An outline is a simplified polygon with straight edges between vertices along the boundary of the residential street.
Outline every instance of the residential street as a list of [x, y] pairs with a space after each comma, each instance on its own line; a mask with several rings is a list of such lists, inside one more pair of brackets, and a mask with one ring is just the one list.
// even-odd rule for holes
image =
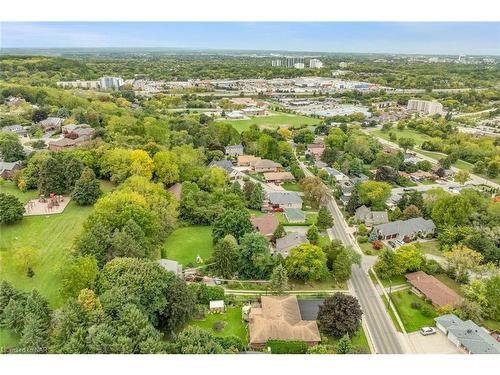
[[[368, 275], [367, 270], [353, 264], [352, 271], [352, 275], [349, 281], [349, 286], [358, 298], [364, 315], [363, 316], [368, 330], [367, 335], [371, 338], [376, 354], [399, 354], [404, 353], [400, 340], [393, 324], [384, 306], [381, 298]], [[362, 253], [361, 250], [348, 230], [344, 219], [334, 199], [330, 198], [327, 206], [331, 213], [334, 220], [334, 227], [328, 232], [331, 239], [338, 239], [348, 246], [352, 246], [357, 252]], [[307, 177], [313, 174], [305, 167], [303, 163], [299, 163]]]

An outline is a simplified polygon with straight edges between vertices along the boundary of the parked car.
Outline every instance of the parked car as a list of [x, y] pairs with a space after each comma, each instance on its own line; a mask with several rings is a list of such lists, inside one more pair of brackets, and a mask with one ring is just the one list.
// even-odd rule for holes
[[272, 211], [277, 212], [284, 212], [284, 209], [280, 207], [276, 207], [272, 209], [274, 210]]
[[420, 333], [424, 336], [431, 335], [436, 333], [436, 330], [432, 327], [423, 327], [420, 329]]

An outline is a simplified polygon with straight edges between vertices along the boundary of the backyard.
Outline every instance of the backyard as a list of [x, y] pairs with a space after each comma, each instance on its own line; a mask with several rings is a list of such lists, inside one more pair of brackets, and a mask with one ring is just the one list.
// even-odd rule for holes
[[[358, 348], [363, 348], [367, 353], [371, 353], [367, 338], [364, 331], [362, 327], [360, 327], [356, 333], [351, 339], [352, 346]], [[332, 345], [333, 346], [337, 345], [338, 341], [340, 340], [340, 338], [336, 338], [329, 336], [331, 337], [328, 337], [326, 342], [322, 342], [322, 344]]]
[[252, 124], [256, 124], [261, 128], [274, 128], [290, 126], [307, 125], [315, 125], [319, 123], [319, 119], [299, 115], [282, 113], [280, 112], [270, 112], [270, 116], [263, 116], [251, 117], [250, 119], [234, 120], [219, 120], [222, 122], [230, 124], [240, 133], [248, 129]]
[[[236, 336], [242, 339], [245, 345], [248, 343], [246, 323], [242, 319], [242, 311], [241, 307], [227, 307], [225, 313], [220, 314], [214, 313], [208, 313], [204, 320], [192, 320], [189, 324], [193, 326], [196, 326], [209, 331], [215, 336]], [[215, 329], [214, 325], [217, 321], [221, 321], [225, 323], [223, 329], [219, 331]]]
[[197, 256], [201, 257], [203, 261], [207, 261], [210, 257], [213, 249], [212, 242], [212, 230], [210, 226], [190, 226], [188, 227], [182, 227], [177, 229], [167, 238], [162, 251], [162, 258], [178, 261], [180, 263], [185, 267], [189, 264], [196, 265], [196, 260]]
[[420, 251], [425, 254], [429, 254], [438, 256], [442, 256], [442, 253], [439, 248], [439, 241], [435, 240], [430, 240], [432, 241], [420, 241], [415, 243], [415, 244]]
[[[435, 326], [434, 318], [438, 315], [437, 314], [433, 307], [415, 294], [408, 290], [403, 290], [392, 293], [391, 298], [407, 332], [414, 332], [425, 326]], [[416, 308], [412, 307], [412, 304], [419, 304], [421, 308]]]

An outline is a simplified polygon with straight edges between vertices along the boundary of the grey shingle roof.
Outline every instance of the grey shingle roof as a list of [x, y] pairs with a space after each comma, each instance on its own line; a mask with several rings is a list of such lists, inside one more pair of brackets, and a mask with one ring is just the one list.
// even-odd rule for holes
[[302, 204], [302, 200], [300, 196], [295, 192], [281, 192], [278, 191], [274, 192], [270, 192], [269, 195], [269, 201], [273, 204]]
[[435, 223], [431, 220], [426, 220], [420, 217], [403, 221], [399, 220], [392, 222], [375, 226], [374, 229], [378, 231], [383, 236], [395, 234], [399, 234], [399, 236], [413, 235], [419, 232], [430, 232], [435, 230]]
[[219, 160], [217, 161], [212, 161], [209, 165], [209, 167], [212, 167], [216, 166], [221, 168], [225, 170], [226, 172], [230, 173], [234, 170], [233, 165], [230, 160]]
[[463, 321], [453, 314], [446, 315], [435, 318], [435, 321], [444, 327], [457, 338], [461, 345], [471, 353], [474, 354], [500, 354], [500, 344], [483, 329], [472, 321], [471, 320]]

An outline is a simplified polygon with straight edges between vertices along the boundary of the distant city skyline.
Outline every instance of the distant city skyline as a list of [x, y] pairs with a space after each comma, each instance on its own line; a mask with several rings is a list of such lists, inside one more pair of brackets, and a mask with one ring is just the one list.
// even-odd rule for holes
[[374, 53], [456, 55], [500, 55], [500, 23], [496, 22], [321, 22], [314, 23], [310, 22], [16, 22], [8, 23], [2, 22], [0, 26], [0, 48], [155, 48], [212, 49], [282, 51], [340, 53]]

